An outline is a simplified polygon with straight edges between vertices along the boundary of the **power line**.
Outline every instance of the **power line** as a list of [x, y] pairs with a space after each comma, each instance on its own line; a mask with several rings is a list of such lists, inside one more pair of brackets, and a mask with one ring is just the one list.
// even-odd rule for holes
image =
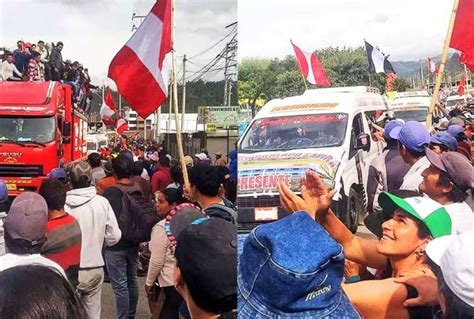
[[217, 42], [201, 52], [194, 55], [187, 59], [189, 60], [204, 54], [208, 52], [221, 43], [234, 33], [236, 32], [237, 28], [237, 26], [234, 26], [231, 30], [230, 32]]

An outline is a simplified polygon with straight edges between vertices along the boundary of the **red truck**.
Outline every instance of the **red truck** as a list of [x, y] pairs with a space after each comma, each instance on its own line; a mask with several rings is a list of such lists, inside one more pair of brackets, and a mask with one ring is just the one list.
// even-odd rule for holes
[[1, 81], [0, 86], [0, 178], [6, 182], [10, 196], [15, 196], [25, 191], [36, 191], [52, 169], [66, 165], [71, 162], [85, 158], [86, 154], [87, 118], [73, 107], [71, 95], [72, 91], [70, 85], [64, 85], [58, 82], [13, 82]]

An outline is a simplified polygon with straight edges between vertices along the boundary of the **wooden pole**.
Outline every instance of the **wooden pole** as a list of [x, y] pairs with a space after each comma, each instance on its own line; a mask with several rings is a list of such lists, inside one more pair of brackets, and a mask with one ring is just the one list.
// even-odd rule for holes
[[[179, 110], [178, 109], [178, 98], [176, 74], [175, 51], [173, 47], [172, 52], [172, 61], [173, 85], [173, 103], [175, 116], [176, 132], [177, 143], [181, 166], [183, 174], [184, 184], [185, 189], [189, 189], [189, 179], [185, 160], [184, 155], [182, 143], [180, 122], [178, 119]], [[172, 0], [172, 42], [174, 45], [175, 33], [175, 0]], [[184, 114], [181, 115], [184, 116]]]
[[438, 97], [442, 79], [442, 75], [443, 75], [449, 47], [451, 40], [452, 33], [456, 16], [457, 9], [459, 4], [459, 0], [454, 0], [454, 3], [450, 21], [446, 38], [445, 39], [444, 47], [439, 67], [439, 71], [436, 77], [436, 82], [428, 114], [426, 120], [426, 126], [429, 130], [432, 124], [432, 116]]

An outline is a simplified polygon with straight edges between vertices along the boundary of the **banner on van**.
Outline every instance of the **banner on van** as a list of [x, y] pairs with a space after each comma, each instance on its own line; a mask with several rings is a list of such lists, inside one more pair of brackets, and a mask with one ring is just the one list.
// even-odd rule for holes
[[238, 196], [245, 195], [262, 194], [276, 192], [276, 187], [279, 181], [288, 185], [293, 191], [299, 191], [300, 187], [300, 178], [303, 177], [308, 169], [312, 169], [318, 173], [329, 187], [334, 187], [334, 180], [342, 155], [342, 150], [332, 148], [331, 151], [327, 150], [299, 150], [284, 152], [268, 152], [256, 154], [252, 154], [238, 153]]

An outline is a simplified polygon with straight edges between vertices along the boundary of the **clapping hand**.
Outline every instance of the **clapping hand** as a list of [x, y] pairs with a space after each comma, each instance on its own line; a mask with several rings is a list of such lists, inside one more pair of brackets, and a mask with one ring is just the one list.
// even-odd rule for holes
[[282, 183], [277, 184], [277, 188], [280, 194], [280, 200], [283, 207], [288, 211], [292, 212], [300, 210], [306, 211], [314, 218], [316, 218], [316, 214], [322, 214], [328, 211], [331, 204], [333, 195], [335, 194], [335, 190], [329, 191], [326, 188], [318, 174], [314, 171], [308, 170], [305, 177], [303, 177], [300, 181], [302, 197], [297, 196], [294, 192], [290, 190], [288, 186]]

